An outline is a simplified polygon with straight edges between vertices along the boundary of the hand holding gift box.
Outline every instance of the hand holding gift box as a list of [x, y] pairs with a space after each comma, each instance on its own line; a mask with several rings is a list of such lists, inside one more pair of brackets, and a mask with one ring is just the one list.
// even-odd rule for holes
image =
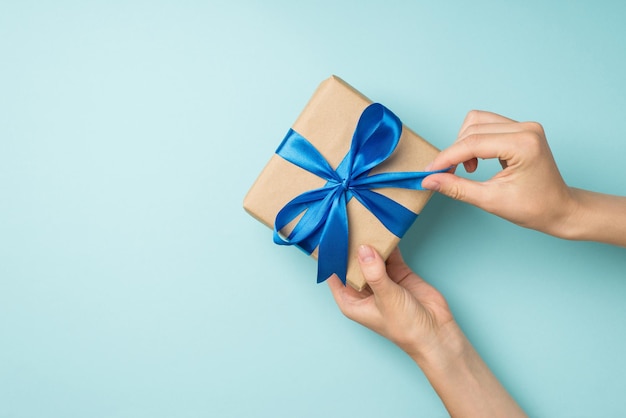
[[386, 258], [415, 219], [432, 193], [421, 188], [421, 180], [431, 172], [420, 171], [437, 155], [438, 150], [402, 125], [393, 113], [380, 104], [374, 104], [337, 77], [332, 77], [322, 83], [245, 198], [244, 207], [251, 214], [274, 230], [274, 242], [281, 244], [296, 245], [319, 259], [318, 282], [325, 280], [334, 273], [359, 291], [366, 285], [356, 262], [356, 250], [359, 243], [369, 243]]

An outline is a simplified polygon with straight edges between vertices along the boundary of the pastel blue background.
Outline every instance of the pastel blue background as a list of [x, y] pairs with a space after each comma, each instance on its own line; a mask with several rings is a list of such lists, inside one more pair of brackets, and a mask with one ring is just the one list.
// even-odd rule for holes
[[[422, 1], [178, 1], [48, 2], [7, 0], [0, 3], [0, 417], [440, 417], [448, 414], [421, 372], [397, 347], [340, 315], [326, 286], [315, 284], [315, 263], [294, 249], [272, 245], [270, 231], [243, 212], [242, 198], [320, 81], [332, 74], [340, 75], [371, 98], [386, 104], [408, 125], [441, 149], [452, 143], [467, 111], [476, 107], [543, 124], [565, 180], [573, 186], [626, 195], [626, 149], [626, 3], [615, 1], [426, 2]], [[626, 250], [599, 244], [564, 241], [523, 229], [464, 204], [436, 195], [400, 246], [411, 266], [444, 293], [459, 323], [491, 368], [532, 417], [626, 416]], [[473, 178], [486, 179], [498, 170], [497, 163], [486, 162]]]

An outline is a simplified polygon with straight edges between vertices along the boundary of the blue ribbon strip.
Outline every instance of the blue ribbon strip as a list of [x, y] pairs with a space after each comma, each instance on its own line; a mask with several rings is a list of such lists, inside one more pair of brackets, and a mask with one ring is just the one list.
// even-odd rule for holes
[[[389, 158], [399, 143], [403, 125], [398, 117], [380, 103], [373, 103], [364, 110], [357, 124], [352, 140], [351, 148], [335, 171], [328, 162], [310, 142], [291, 128], [275, 153], [286, 160], [328, 181], [323, 187], [302, 193], [284, 206], [277, 214], [274, 225], [274, 243], [281, 245], [296, 245], [310, 255], [319, 245], [317, 283], [323, 282], [335, 272], [345, 285], [348, 259], [348, 228], [347, 203], [353, 196], [373, 214], [391, 232], [401, 239], [418, 215], [391, 199], [371, 190], [386, 187], [423, 190], [422, 181], [427, 175], [448, 170], [417, 172], [393, 172], [369, 175], [371, 170]], [[279, 232], [301, 214], [303, 214], [291, 233], [284, 239]]]

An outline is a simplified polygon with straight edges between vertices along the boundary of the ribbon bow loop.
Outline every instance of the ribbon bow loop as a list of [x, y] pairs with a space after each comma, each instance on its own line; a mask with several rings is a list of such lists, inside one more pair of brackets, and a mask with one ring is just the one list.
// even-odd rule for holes
[[402, 129], [402, 123], [389, 109], [378, 103], [374, 103], [367, 107], [362, 113], [358, 122], [353, 136], [352, 143], [349, 153], [349, 158], [351, 170], [350, 173], [352, 178], [357, 178], [363, 174], [367, 174], [370, 170], [384, 161], [393, 153], [399, 142]]
[[[390, 232], [401, 238], [418, 215], [398, 203], [370, 189], [389, 187], [423, 190], [421, 182], [426, 175], [447, 170], [420, 172], [394, 172], [369, 175], [370, 171], [390, 157], [398, 145], [402, 130], [402, 124], [398, 117], [381, 104], [375, 103], [370, 105], [362, 112], [354, 132], [350, 149], [337, 168], [333, 169], [319, 151], [303, 136], [291, 129], [275, 152], [284, 159], [326, 180], [326, 184], [321, 188], [304, 192], [287, 203], [277, 214], [274, 225], [274, 242], [280, 245], [296, 245], [310, 254], [318, 247], [318, 283], [324, 281], [333, 273], [337, 274], [345, 286], [348, 257], [348, 224], [347, 203], [353, 196], [370, 211]], [[301, 216], [290, 234], [285, 237], [279, 232], [299, 216]]]

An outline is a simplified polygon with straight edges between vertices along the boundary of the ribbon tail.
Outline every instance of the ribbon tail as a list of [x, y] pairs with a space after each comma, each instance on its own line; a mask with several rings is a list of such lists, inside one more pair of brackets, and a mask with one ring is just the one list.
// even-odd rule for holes
[[382, 224], [391, 232], [398, 237], [401, 238], [419, 215], [411, 211], [402, 205], [383, 195], [369, 190], [365, 189], [363, 190], [352, 190], [354, 197], [379, 219]]
[[422, 186], [422, 180], [429, 175], [449, 171], [449, 168], [440, 170], [417, 172], [388, 172], [366, 176], [361, 176], [358, 178], [351, 181], [351, 186], [361, 189], [370, 189], [390, 187], [391, 188], [402, 188], [416, 190], [425, 190]]
[[318, 259], [318, 269], [317, 282], [320, 283], [328, 279], [333, 273], [337, 275], [345, 286], [346, 279], [348, 256], [348, 221], [346, 204], [347, 202], [345, 192], [337, 190], [320, 241]]

